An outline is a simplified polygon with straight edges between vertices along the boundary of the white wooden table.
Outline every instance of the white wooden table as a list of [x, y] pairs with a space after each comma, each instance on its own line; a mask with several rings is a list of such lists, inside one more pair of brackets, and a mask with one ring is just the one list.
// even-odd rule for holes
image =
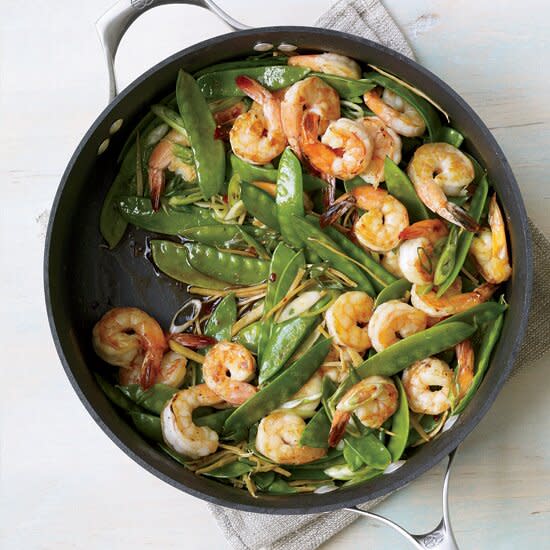
[[[43, 305], [42, 272], [43, 241], [50, 205], [63, 169], [81, 136], [102, 108], [106, 98], [106, 74], [92, 22], [108, 7], [112, 0], [39, 2], [3, 0], [0, 21], [0, 123], [0, 167], [2, 198], [0, 223], [2, 390], [0, 547], [8, 549], [61, 548], [104, 549], [184, 548], [207, 549], [228, 547], [202, 503], [157, 480], [124, 455], [100, 430], [84, 410], [65, 377], [51, 341]], [[491, 128], [511, 161], [531, 216], [546, 235], [550, 235], [550, 156], [548, 5], [545, 0], [456, 2], [419, 0], [404, 2], [385, 2], [408, 35], [421, 61], [461, 93]], [[451, 506], [457, 538], [463, 548], [550, 548], [550, 476], [547, 403], [550, 356], [545, 357], [508, 383], [485, 419], [463, 445], [451, 483]], [[121, 81], [124, 85], [155, 62], [188, 45], [227, 30], [213, 16], [194, 7], [161, 7], [137, 22], [121, 46], [118, 63]], [[429, 529], [439, 516], [440, 465], [378, 508], [410, 528]], [[220, 4], [236, 18], [250, 25], [311, 24], [332, 0], [268, 1], [220, 0]], [[406, 548], [399, 538], [387, 529], [361, 519], [326, 545], [329, 549], [358, 548]]]

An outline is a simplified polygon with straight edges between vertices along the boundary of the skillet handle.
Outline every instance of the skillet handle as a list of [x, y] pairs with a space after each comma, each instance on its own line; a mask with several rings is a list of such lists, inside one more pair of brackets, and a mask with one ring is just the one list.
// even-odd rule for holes
[[215, 14], [234, 30], [243, 30], [249, 27], [235, 20], [211, 0], [120, 0], [97, 20], [96, 27], [105, 55], [108, 70], [109, 86], [109, 101], [113, 100], [117, 94], [117, 87], [114, 62], [119, 43], [131, 24], [144, 12], [161, 5], [174, 4], [182, 4], [193, 5], [205, 8]]
[[442, 495], [443, 511], [443, 517], [437, 526], [430, 532], [416, 535], [409, 532], [398, 524], [387, 518], [371, 512], [362, 510], [356, 507], [345, 509], [351, 512], [362, 515], [391, 527], [409, 541], [413, 547], [419, 550], [433, 549], [436, 550], [459, 550], [458, 546], [454, 537], [450, 520], [448, 497], [448, 491], [451, 467], [457, 450], [457, 448], [448, 455], [448, 462], [444, 478]]

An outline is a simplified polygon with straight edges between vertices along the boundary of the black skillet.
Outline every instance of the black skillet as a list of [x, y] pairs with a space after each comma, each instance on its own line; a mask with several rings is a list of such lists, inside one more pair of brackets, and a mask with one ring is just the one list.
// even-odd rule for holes
[[[113, 60], [120, 39], [133, 20], [146, 10], [161, 4], [180, 3], [199, 5], [213, 11], [235, 29], [245, 29], [208, 0], [170, 2], [162, 0], [122, 0], [98, 21], [98, 29], [104, 45], [109, 68], [112, 100], [87, 132], [71, 158], [60, 183], [53, 206], [46, 239], [44, 269], [46, 303], [52, 334], [65, 371], [83, 404], [107, 435], [126, 453], [150, 472], [179, 489], [210, 502], [247, 511], [289, 514], [324, 512], [353, 506], [396, 490], [418, 477], [451, 453], [477, 425], [495, 399], [512, 367], [526, 327], [532, 280], [531, 245], [526, 212], [519, 189], [506, 158], [486, 126], [468, 105], [448, 86], [428, 70], [398, 53], [368, 40], [332, 30], [304, 27], [272, 27], [242, 30], [201, 42], [170, 57], [143, 74], [116, 97]], [[173, 90], [178, 69], [182, 68], [190, 72], [211, 64], [251, 54], [259, 43], [271, 45], [291, 44], [301, 49], [337, 52], [380, 67], [399, 76], [426, 93], [448, 112], [455, 127], [466, 136], [465, 148], [485, 166], [501, 200], [509, 229], [514, 271], [506, 289], [509, 308], [502, 335], [486, 377], [470, 404], [453, 427], [436, 439], [423, 446], [398, 470], [360, 485], [326, 494], [305, 494], [297, 496], [260, 496], [254, 499], [248, 493], [193, 474], [169, 458], [140, 436], [118, 413], [99, 388], [91, 372], [100, 364], [91, 347], [91, 327], [105, 311], [114, 306], [136, 306], [148, 312], [166, 327], [174, 313], [187, 297], [184, 286], [157, 274], [143, 254], [145, 235], [132, 227], [115, 250], [107, 250], [98, 231], [99, 214], [103, 199], [115, 175], [117, 156], [129, 132], [152, 105]]]

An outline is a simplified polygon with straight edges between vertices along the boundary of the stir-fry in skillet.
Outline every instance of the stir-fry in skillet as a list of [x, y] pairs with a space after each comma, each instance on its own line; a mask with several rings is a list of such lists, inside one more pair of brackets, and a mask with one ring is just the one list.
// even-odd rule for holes
[[463, 135], [443, 121], [447, 115], [416, 89], [379, 69], [364, 73], [358, 62], [336, 54], [262, 56], [209, 66], [192, 76], [180, 70], [174, 95], [154, 107], [133, 132], [121, 154], [120, 171], [105, 201], [99, 227], [111, 248], [121, 240], [128, 222], [155, 234], [149, 245], [154, 264], [163, 274], [186, 284], [192, 299], [174, 306], [175, 317], [170, 327], [162, 327], [144, 311], [122, 305], [107, 312], [93, 328], [93, 346], [100, 358], [119, 369], [98, 367], [98, 383], [147, 439], [198, 475], [205, 475], [256, 493], [324, 492], [393, 472], [417, 447], [437, 436], [465, 408], [481, 382], [500, 332], [506, 307], [500, 286], [511, 276], [503, 214], [483, 168], [461, 148]]

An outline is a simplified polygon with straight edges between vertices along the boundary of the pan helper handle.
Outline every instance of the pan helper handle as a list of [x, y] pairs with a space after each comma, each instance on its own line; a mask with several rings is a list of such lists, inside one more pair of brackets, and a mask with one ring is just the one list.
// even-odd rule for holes
[[108, 70], [109, 86], [109, 101], [113, 100], [117, 94], [117, 86], [114, 63], [117, 50], [123, 36], [134, 21], [145, 12], [160, 5], [175, 4], [182, 4], [193, 5], [205, 8], [215, 14], [233, 30], [243, 30], [249, 27], [235, 20], [211, 0], [120, 0], [97, 20], [96, 27], [105, 55]]

